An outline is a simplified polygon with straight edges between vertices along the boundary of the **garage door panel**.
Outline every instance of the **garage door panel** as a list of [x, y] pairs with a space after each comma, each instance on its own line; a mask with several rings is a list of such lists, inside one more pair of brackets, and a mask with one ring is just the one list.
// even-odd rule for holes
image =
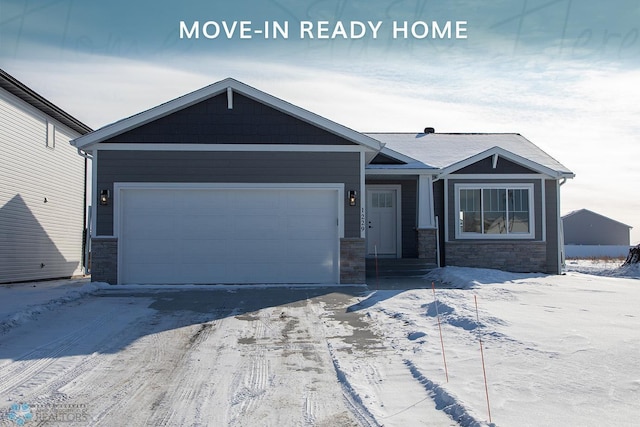
[[[150, 262], [148, 263], [132, 263], [123, 267], [126, 269], [123, 272], [127, 278], [127, 283], [134, 284], [147, 284], [176, 283], [173, 280], [175, 272], [175, 267], [166, 263]], [[170, 279], [165, 281], [164, 278]]]
[[230, 204], [232, 209], [239, 213], [244, 212], [263, 212], [269, 214], [269, 213], [278, 212], [281, 208], [280, 192], [276, 190], [244, 190], [238, 191], [230, 198]]
[[209, 190], [192, 190], [188, 191], [180, 190], [172, 190], [178, 193], [178, 198], [180, 205], [183, 210], [190, 211], [197, 210], [205, 212], [214, 212], [221, 206], [229, 205], [229, 192], [213, 192]]
[[199, 239], [197, 240], [184, 240], [180, 242], [180, 254], [183, 263], [214, 263], [218, 262], [222, 263], [230, 260], [229, 249], [225, 244], [226, 240], [216, 239]]
[[229, 262], [233, 262], [237, 260], [241, 262], [245, 260], [250, 266], [252, 262], [263, 263], [277, 263], [286, 261], [285, 252], [286, 249], [280, 239], [247, 239], [230, 242], [231, 253], [233, 254]]
[[287, 217], [287, 228], [286, 232], [293, 240], [321, 239], [325, 239], [333, 233], [337, 226], [337, 216], [333, 217], [312, 216], [292, 215]]
[[325, 266], [319, 265], [315, 263], [297, 263], [293, 264], [289, 264], [287, 265], [284, 273], [292, 279], [292, 283], [304, 283], [306, 278], [311, 275], [316, 276], [320, 276], [326, 273], [327, 268], [329, 268], [332, 266]]
[[[282, 277], [284, 276], [284, 272], [282, 266], [268, 261], [264, 262], [246, 262], [229, 264], [227, 267], [228, 271], [229, 283], [282, 283]], [[292, 278], [287, 278], [288, 283]]]
[[161, 214], [157, 214], [141, 215], [138, 214], [129, 216], [123, 221], [123, 232], [129, 235], [133, 233], [141, 238], [158, 238], [158, 230], [164, 230], [163, 237], [174, 238], [180, 236], [179, 227], [181, 223], [179, 217], [174, 215]]
[[272, 240], [281, 238], [283, 230], [281, 217], [274, 215], [257, 215], [238, 215], [234, 217], [233, 231], [235, 239], [249, 240], [266, 239]]
[[[194, 263], [189, 264], [184, 264], [180, 273], [175, 275], [172, 283], [175, 284], [187, 283], [204, 284], [208, 284], [225, 283], [228, 275], [228, 265], [221, 263], [214, 264]], [[185, 277], [189, 279], [185, 283]]]
[[338, 193], [336, 189], [288, 189], [279, 188], [251, 189], [207, 188], [157, 189], [123, 189], [119, 237], [120, 283], [329, 283], [338, 281]]
[[325, 191], [303, 190], [298, 190], [302, 194], [310, 195], [312, 197], [292, 197], [287, 199], [285, 205], [289, 211], [292, 211], [308, 213], [316, 213], [319, 211], [324, 211], [327, 205], [331, 205], [335, 204], [334, 195]]
[[284, 257], [292, 260], [291, 263], [300, 262], [306, 262], [311, 263], [311, 262], [324, 264], [334, 259], [335, 252], [329, 248], [328, 241], [327, 244], [317, 245], [306, 245], [302, 247], [298, 245], [288, 245], [283, 252]]
[[176, 193], [172, 191], [162, 190], [145, 190], [139, 191], [125, 192], [124, 202], [128, 208], [135, 212], [142, 214], [156, 214], [162, 212], [169, 214], [177, 214], [181, 205], [176, 199]]
[[215, 239], [222, 240], [232, 238], [232, 222], [230, 217], [225, 215], [195, 215], [189, 214], [182, 217], [180, 221], [180, 234], [186, 238], [195, 239], [201, 238], [206, 239]]
[[170, 260], [174, 260], [178, 254], [175, 245], [175, 239], [162, 239], [156, 238], [154, 239], [143, 239], [132, 241], [128, 247], [128, 251], [135, 254], [135, 262], [140, 263], [158, 262], [158, 260]]

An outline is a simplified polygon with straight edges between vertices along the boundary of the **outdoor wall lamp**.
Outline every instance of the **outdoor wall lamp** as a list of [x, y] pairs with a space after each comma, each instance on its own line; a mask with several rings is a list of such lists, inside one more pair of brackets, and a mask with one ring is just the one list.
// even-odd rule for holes
[[355, 190], [351, 190], [348, 192], [348, 196], [349, 206], [356, 206], [357, 197], [357, 193]]
[[110, 196], [110, 191], [106, 189], [100, 191], [100, 205], [108, 205], [109, 200]]

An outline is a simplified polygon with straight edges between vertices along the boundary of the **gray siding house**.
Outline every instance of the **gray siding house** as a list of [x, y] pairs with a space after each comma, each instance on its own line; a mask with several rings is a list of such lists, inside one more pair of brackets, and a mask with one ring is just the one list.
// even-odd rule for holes
[[630, 246], [630, 231], [632, 227], [602, 215], [586, 209], [581, 209], [572, 212], [562, 217], [564, 232], [564, 240], [566, 245], [609, 245]]
[[226, 79], [73, 140], [72, 144], [93, 160], [93, 191], [96, 210], [92, 225], [93, 280], [115, 283], [364, 283], [366, 258], [420, 259], [431, 265], [455, 265], [556, 273], [560, 272], [560, 186], [573, 173], [518, 134], [436, 134], [429, 129], [417, 134], [363, 134], [350, 129], [232, 79]]
[[0, 283], [4, 283], [68, 277], [83, 274], [85, 213], [85, 192], [86, 162], [68, 142], [73, 139], [85, 134], [91, 129], [36, 93], [4, 71], [0, 69]]

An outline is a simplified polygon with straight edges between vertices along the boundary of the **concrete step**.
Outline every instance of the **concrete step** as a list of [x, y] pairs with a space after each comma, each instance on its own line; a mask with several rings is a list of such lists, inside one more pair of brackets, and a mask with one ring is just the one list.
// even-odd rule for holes
[[[422, 276], [438, 266], [422, 259], [410, 258], [395, 259], [385, 258], [377, 258], [377, 273], [378, 277], [409, 277]], [[372, 258], [366, 260], [366, 269], [367, 277], [376, 277], [376, 260]]]

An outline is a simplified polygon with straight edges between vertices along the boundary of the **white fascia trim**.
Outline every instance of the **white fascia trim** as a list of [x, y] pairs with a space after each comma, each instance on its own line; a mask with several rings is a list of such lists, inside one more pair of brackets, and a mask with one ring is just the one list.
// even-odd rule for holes
[[367, 176], [384, 175], [426, 175], [436, 175], [438, 171], [437, 170], [416, 168], [410, 169], [409, 168], [405, 169], [398, 168], [396, 169], [377, 169], [367, 168], [365, 172]]
[[560, 191], [560, 185], [559, 181], [556, 181], [556, 196], [557, 200], [556, 207], [556, 212], [554, 213], [557, 219], [557, 253], [558, 251], [557, 260], [557, 268], [558, 274], [562, 272], [564, 245], [563, 226], [561, 216], [560, 214], [561, 210], [560, 202], [561, 204]]
[[476, 181], [487, 180], [498, 181], [521, 180], [527, 180], [529, 181], [541, 179], [546, 179], [550, 178], [546, 175], [532, 174], [453, 174], [447, 176], [448, 179], [453, 180], [465, 180]]
[[98, 165], [99, 157], [97, 152], [94, 152], [92, 158], [92, 178], [91, 187], [92, 185], [91, 203], [93, 212], [92, 213], [90, 228], [90, 233], [92, 238], [97, 237], [97, 226], [98, 200]]
[[379, 151], [383, 145], [380, 141], [353, 130], [299, 107], [282, 100], [231, 78], [228, 78], [177, 98], [138, 114], [112, 124], [72, 141], [72, 145], [82, 148], [105, 140], [150, 122], [218, 95], [230, 89], [235, 92], [267, 105], [285, 113], [375, 151]]
[[[516, 240], [530, 241], [535, 239], [535, 224], [534, 183], [454, 183], [454, 208], [456, 213], [455, 228], [455, 236], [456, 240]], [[460, 200], [459, 193], [461, 189], [478, 189], [482, 190], [487, 189], [527, 189], [529, 202], [529, 219], [530, 229], [529, 233], [497, 234], [467, 233], [461, 231], [459, 226], [458, 215], [460, 211]], [[543, 210], [542, 214], [544, 217], [545, 213]]]
[[546, 211], [547, 207], [546, 206], [546, 192], [545, 179], [541, 177], [540, 181], [541, 191], [541, 197], [542, 217], [541, 219], [542, 241], [545, 242], [547, 241], [547, 230]]
[[568, 177], [573, 175], [554, 170], [550, 168], [520, 156], [497, 146], [495, 146], [489, 149], [468, 158], [448, 166], [442, 169], [441, 175], [448, 175], [454, 172], [488, 157], [493, 157], [492, 162], [498, 163], [497, 162], [498, 157], [502, 157], [513, 162], [523, 166], [548, 177], [557, 179], [563, 177]]
[[448, 179], [444, 177], [443, 181], [444, 191], [443, 189], [444, 197], [444, 216], [443, 220], [444, 228], [444, 242], [449, 242], [449, 204], [448, 202], [449, 198], [449, 194]]
[[338, 238], [344, 238], [344, 208], [345, 192], [343, 183], [207, 183], [141, 182], [114, 182], [113, 207], [113, 224], [114, 236], [108, 236], [118, 238], [120, 234], [120, 219], [122, 216], [121, 192], [131, 189], [152, 189], [157, 190], [168, 189], [183, 189], [187, 190], [191, 189], [230, 190], [253, 190], [257, 189], [272, 190], [303, 189], [311, 191], [320, 190], [327, 190], [336, 191], [338, 199]]
[[357, 145], [317, 145], [295, 144], [169, 144], [137, 143], [126, 144], [116, 143], [98, 144], [93, 149], [94, 152], [102, 150], [125, 151], [203, 151], [240, 152], [258, 151], [269, 152], [360, 152], [369, 151], [365, 148]]
[[25, 101], [9, 92], [4, 90], [0, 90], [0, 99], [4, 100], [16, 108], [21, 109], [24, 113], [29, 115], [34, 119], [43, 121], [46, 123], [54, 123], [56, 127], [69, 136], [71, 139], [76, 138], [81, 136], [81, 134], [47, 114]]
[[360, 237], [365, 240], [366, 236], [366, 206], [367, 206], [365, 174], [366, 157], [364, 152], [361, 152], [360, 157], [360, 190], [359, 188], [360, 196], [359, 198], [360, 202], [360, 216], [359, 220], [360, 224]]

